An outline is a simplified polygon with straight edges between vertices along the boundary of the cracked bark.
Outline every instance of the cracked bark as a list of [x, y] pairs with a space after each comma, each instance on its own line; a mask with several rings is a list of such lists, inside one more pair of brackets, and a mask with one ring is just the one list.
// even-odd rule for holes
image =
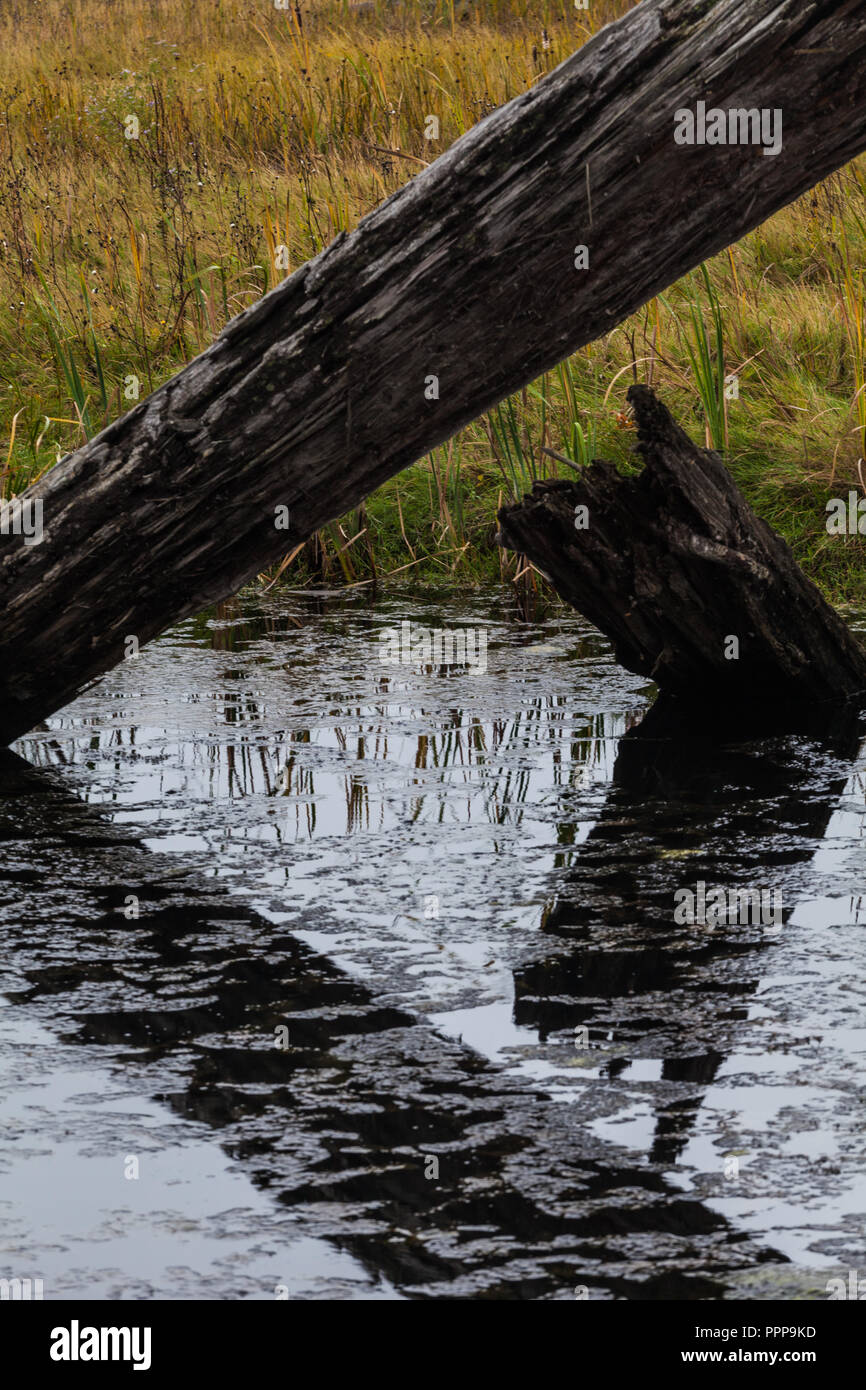
[[[663, 690], [694, 703], [742, 713], [759, 703], [775, 712], [802, 703], [826, 702], [830, 710], [866, 694], [866, 656], [842, 619], [798, 567], [786, 543], [751, 510], [717, 453], [696, 447], [649, 388], [635, 385], [627, 393], [636, 419], [643, 469], [635, 476], [624, 476], [611, 464], [596, 460], [575, 479], [538, 482], [523, 502], [500, 510], [501, 543], [526, 555], [551, 581], [559, 593], [611, 639], [620, 665], [656, 681]], [[587, 507], [585, 530], [574, 526], [577, 506]]]

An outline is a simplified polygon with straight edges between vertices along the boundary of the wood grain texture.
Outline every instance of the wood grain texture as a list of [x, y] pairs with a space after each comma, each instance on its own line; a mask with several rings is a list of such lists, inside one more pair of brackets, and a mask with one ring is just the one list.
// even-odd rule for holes
[[[144, 643], [173, 622], [235, 592], [256, 573], [510, 392], [611, 328], [686, 271], [739, 237], [866, 147], [866, 0], [646, 0], [523, 95], [493, 113], [366, 219], [227, 326], [209, 350], [98, 437], [62, 461], [31, 492], [43, 499], [45, 538], [38, 546], [0, 536], [0, 740], [9, 741], [67, 703], [84, 686], [124, 658], [127, 634]], [[784, 149], [774, 158], [751, 146], [680, 146], [673, 139], [675, 110], [698, 102], [783, 110]], [[574, 247], [589, 246], [590, 270], [574, 270]], [[291, 532], [275, 529], [275, 507], [290, 508]], [[439, 399], [425, 400], [425, 378], [439, 377]]]

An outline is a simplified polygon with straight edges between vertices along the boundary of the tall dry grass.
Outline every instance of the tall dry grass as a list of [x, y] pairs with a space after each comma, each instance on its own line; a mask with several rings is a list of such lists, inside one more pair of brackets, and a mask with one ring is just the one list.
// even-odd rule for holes
[[[283, 8], [264, 0], [45, 0], [0, 5], [0, 418], [6, 441], [0, 460], [0, 493], [8, 497], [167, 378], [210, 343], [226, 321], [361, 217], [490, 110], [529, 87], [633, 0], [593, 0], [586, 12], [563, 0], [326, 1]], [[521, 494], [535, 476], [563, 470], [550, 451], [584, 462], [596, 452], [626, 461], [632, 436], [623, 396], [632, 379], [658, 385], [688, 426], [721, 447], [751, 497], [831, 589], [854, 591], [862, 573], [854, 547], [828, 547], [821, 523], [827, 487], [857, 486], [857, 460], [866, 450], [863, 259], [866, 197], [863, 168], [855, 163], [603, 338], [487, 415], [311, 541], [282, 572], [361, 584], [390, 573], [442, 579], [497, 573], [513, 578], [519, 563], [495, 551], [493, 514], [498, 500]], [[737, 378], [735, 400], [721, 388]]]

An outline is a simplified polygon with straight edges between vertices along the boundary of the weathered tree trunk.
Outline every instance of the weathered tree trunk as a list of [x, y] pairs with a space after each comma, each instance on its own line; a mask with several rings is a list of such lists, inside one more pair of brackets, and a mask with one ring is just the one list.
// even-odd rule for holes
[[[226, 328], [211, 348], [130, 413], [58, 465], [31, 491], [44, 502], [45, 539], [31, 546], [12, 535], [0, 539], [3, 628], [0, 650], [0, 738], [9, 741], [70, 700], [84, 685], [124, 658], [128, 635], [144, 643], [171, 623], [223, 597], [507, 394], [608, 330], [680, 275], [734, 240], [866, 147], [866, 0], [646, 0], [530, 90], [484, 120], [423, 173]], [[751, 108], [783, 112], [783, 148], [771, 157], [754, 145], [678, 145], [676, 111], [702, 102], [725, 110]], [[275, 507], [289, 507], [290, 531], [275, 528]], [[576, 269], [575, 247], [588, 247], [589, 269]]]
[[559, 593], [613, 640], [617, 660], [630, 671], [649, 677], [672, 694], [742, 713], [743, 706], [777, 709], [800, 702], [830, 701], [831, 710], [845, 700], [866, 697], [866, 655], [842, 621], [796, 564], [786, 543], [751, 510], [717, 453], [696, 447], [649, 389], [635, 384], [627, 393], [637, 422], [642, 472], [629, 478], [604, 461], [595, 461], [574, 480], [537, 482], [530, 497], [499, 512], [502, 543], [526, 555], [549, 578]]

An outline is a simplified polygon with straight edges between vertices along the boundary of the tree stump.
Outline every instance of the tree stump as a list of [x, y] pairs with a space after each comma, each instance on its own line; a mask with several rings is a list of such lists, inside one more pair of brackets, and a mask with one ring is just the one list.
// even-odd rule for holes
[[752, 511], [716, 452], [696, 447], [649, 388], [635, 384], [627, 394], [636, 419], [643, 470], [636, 476], [624, 476], [610, 463], [595, 461], [574, 480], [540, 481], [521, 503], [500, 510], [500, 543], [527, 556], [567, 602], [581, 612], [613, 641], [617, 661], [631, 672], [644, 675], [675, 696], [743, 709], [763, 700], [779, 706], [818, 701], [838, 702], [866, 697], [866, 655], [843, 621], [796, 563], [786, 542]]

